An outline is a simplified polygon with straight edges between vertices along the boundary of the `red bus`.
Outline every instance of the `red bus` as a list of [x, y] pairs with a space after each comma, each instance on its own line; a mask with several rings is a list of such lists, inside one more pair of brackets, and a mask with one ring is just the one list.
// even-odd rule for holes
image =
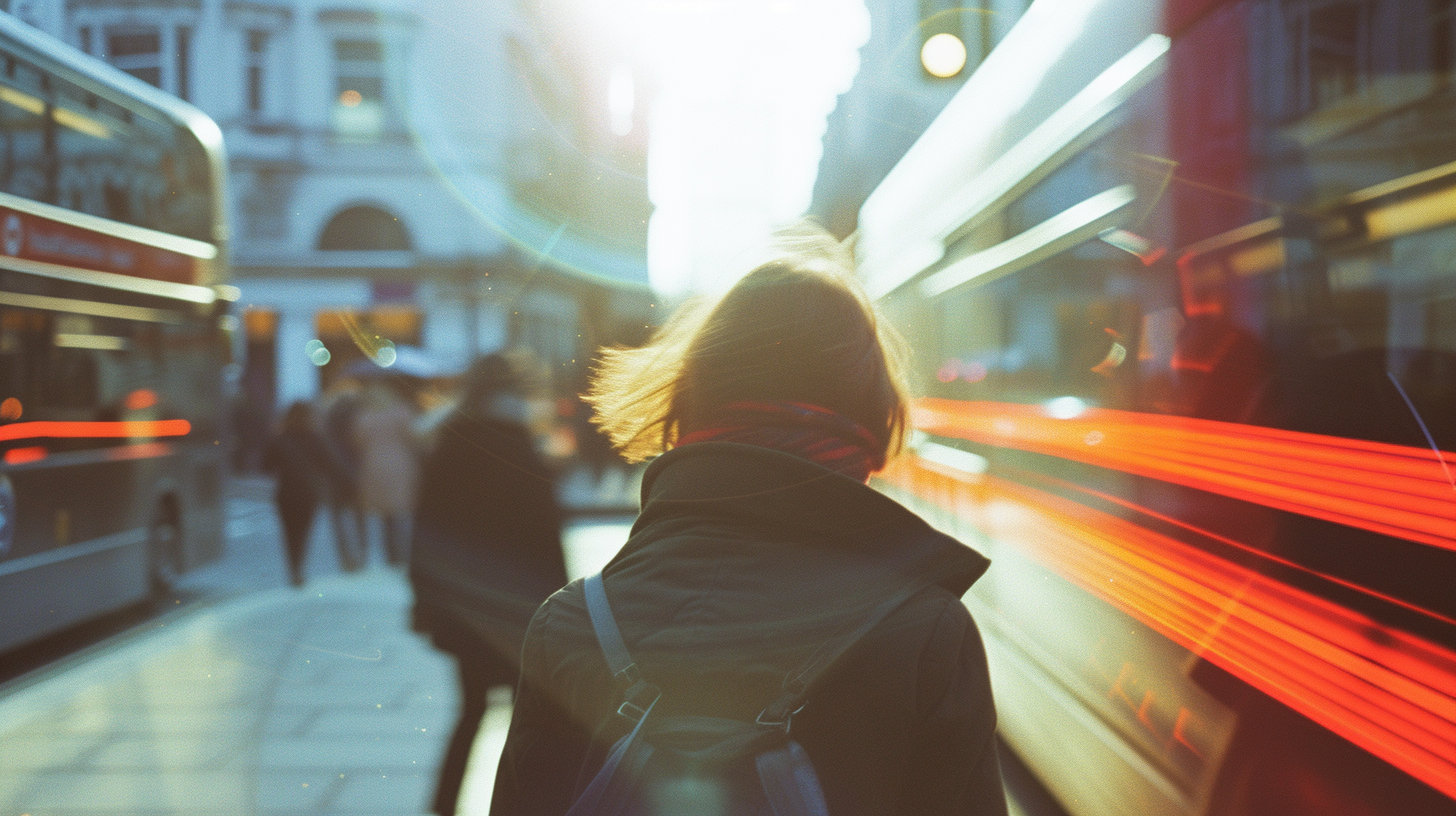
[[966, 598], [986, 636], [1003, 736], [1071, 814], [1456, 814], [1456, 81], [1456, 3], [1376, 0], [1038, 0], [861, 208], [859, 250], [866, 281], [914, 349], [914, 445], [878, 483], [992, 557], [993, 568]]
[[0, 13], [0, 652], [165, 590], [179, 573], [219, 556], [223, 543], [224, 429], [231, 326], [226, 303], [237, 296], [225, 281], [224, 170], [220, 130], [198, 110]]

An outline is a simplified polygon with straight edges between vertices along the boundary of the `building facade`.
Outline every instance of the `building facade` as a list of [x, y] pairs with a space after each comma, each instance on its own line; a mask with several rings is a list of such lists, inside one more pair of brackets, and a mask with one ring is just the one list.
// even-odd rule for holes
[[[10, 0], [7, 10], [80, 49], [196, 105], [221, 125], [229, 154], [232, 282], [240, 288], [247, 352], [241, 387], [264, 411], [317, 394], [333, 377], [368, 358], [389, 363], [398, 347], [417, 347], [435, 370], [460, 370], [474, 355], [509, 345], [529, 347], [566, 385], [579, 379], [592, 349], [619, 326], [640, 323], [650, 307], [643, 244], [617, 228], [606, 241], [590, 218], [562, 212], [541, 189], [555, 196], [598, 171], [589, 160], [566, 168], [538, 157], [619, 149], [620, 145], [539, 146], [561, 141], [561, 118], [591, 116], [541, 104], [538, 88], [575, 82], [549, 59], [522, 59], [543, 37], [530, 4], [418, 0]], [[617, 214], [645, 208], [645, 186], [628, 178], [599, 209]]]

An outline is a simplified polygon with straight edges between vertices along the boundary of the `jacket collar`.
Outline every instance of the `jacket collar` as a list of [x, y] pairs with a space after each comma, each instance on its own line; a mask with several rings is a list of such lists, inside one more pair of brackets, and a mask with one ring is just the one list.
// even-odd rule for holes
[[911, 581], [939, 585], [959, 596], [989, 567], [988, 559], [932, 526], [889, 497], [853, 479], [793, 455], [756, 446], [725, 442], [701, 442], [678, 447], [657, 458], [645, 471], [642, 487], [642, 511], [623, 556], [662, 537], [660, 531], [685, 529], [685, 525], [744, 531], [772, 543], [792, 544], [838, 561], [867, 561]]

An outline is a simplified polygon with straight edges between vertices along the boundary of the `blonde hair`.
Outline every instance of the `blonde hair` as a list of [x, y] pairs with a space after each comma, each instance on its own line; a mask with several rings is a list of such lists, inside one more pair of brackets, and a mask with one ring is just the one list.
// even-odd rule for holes
[[643, 347], [603, 349], [584, 399], [594, 407], [593, 419], [627, 461], [642, 461], [672, 448], [684, 429], [710, 422], [714, 411], [736, 401], [807, 402], [840, 413], [863, 425], [881, 445], [881, 461], [899, 450], [906, 434], [906, 389], [903, 376], [904, 346], [897, 333], [883, 322], [854, 276], [850, 250], [816, 226], [801, 223], [776, 235], [776, 257], [750, 272], [720, 298], [688, 301]]

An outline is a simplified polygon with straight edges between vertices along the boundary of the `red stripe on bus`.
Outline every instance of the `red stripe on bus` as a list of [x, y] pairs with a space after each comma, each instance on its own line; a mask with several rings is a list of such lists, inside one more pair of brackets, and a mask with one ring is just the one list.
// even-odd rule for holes
[[14, 239], [14, 257], [141, 278], [196, 285], [202, 265], [199, 259], [183, 253], [7, 208], [0, 208], [0, 219]]
[[913, 427], [933, 434], [1051, 455], [1169, 482], [1446, 549], [1456, 550], [1456, 453], [1214, 421], [1093, 408], [1069, 420], [1050, 417], [1037, 406], [1014, 404], [922, 399], [913, 407]]
[[48, 455], [48, 449], [43, 446], [17, 448], [6, 451], [3, 458], [4, 464], [15, 465], [24, 464], [44, 460]]
[[[63, 453], [51, 463], [61, 466], [84, 465], [104, 461], [123, 461], [156, 458], [170, 455], [175, 451], [169, 443], [152, 441], [109, 446], [99, 449]], [[0, 460], [7, 465], [21, 465], [44, 461], [50, 458], [50, 451], [44, 446], [14, 448], [4, 453]]]
[[24, 439], [53, 438], [152, 438], [185, 436], [191, 432], [190, 421], [179, 419], [154, 421], [117, 421], [113, 422], [61, 421], [36, 421], [0, 426], [0, 442]]
[[889, 482], [940, 505], [980, 527], [995, 540], [1017, 548], [1080, 587], [1359, 746], [1448, 795], [1456, 798], [1456, 652], [1435, 644], [1121, 518], [1053, 494], [991, 477], [956, 473], [912, 456], [898, 458], [880, 475]]

